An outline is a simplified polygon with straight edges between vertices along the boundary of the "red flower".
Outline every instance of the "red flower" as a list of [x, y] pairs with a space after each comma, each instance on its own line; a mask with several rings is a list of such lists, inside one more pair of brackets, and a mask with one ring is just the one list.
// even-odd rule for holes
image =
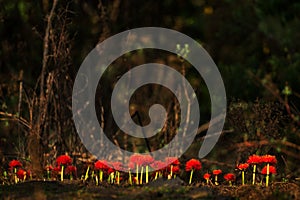
[[176, 165], [180, 165], [180, 163], [177, 157], [167, 157], [166, 159], [165, 157], [165, 162], [169, 164]]
[[249, 164], [245, 163], [241, 163], [243, 164], [239, 164], [237, 167], [238, 169], [242, 171], [243, 169], [245, 171], [249, 166]]
[[234, 181], [235, 179], [235, 175], [231, 173], [226, 174], [224, 175], [224, 179], [227, 181]]
[[70, 156], [66, 155], [62, 155], [58, 157], [57, 156], [56, 162], [58, 166], [65, 165], [71, 165], [72, 163], [72, 158], [71, 160]]
[[20, 161], [16, 160], [12, 160], [11, 162], [10, 160], [9, 167], [12, 169], [17, 167], [21, 167], [22, 165], [22, 163]]
[[46, 171], [52, 171], [54, 169], [51, 165], [47, 165], [45, 168]]
[[[173, 165], [172, 168], [172, 173], [174, 174], [178, 174], [180, 171], [180, 167], [176, 165]], [[168, 172], [171, 172], [171, 167], [170, 165], [167, 169]]]
[[205, 180], [209, 180], [211, 176], [211, 174], [207, 173], [206, 172], [203, 176], [203, 177]]
[[216, 175], [218, 175], [222, 173], [222, 170], [218, 169], [214, 170], [213, 169], [213, 174]]
[[[269, 174], [276, 174], [277, 172], [276, 173], [276, 168], [275, 167], [270, 165], [269, 168]], [[267, 174], [267, 166], [263, 167], [263, 168], [261, 172], [263, 174]]]
[[136, 166], [136, 164], [132, 162], [129, 162], [128, 165], [128, 169], [130, 170], [134, 170]]
[[71, 174], [75, 175], [77, 171], [77, 168], [74, 166], [70, 165], [66, 167], [66, 174]]
[[109, 166], [107, 165], [109, 165], [107, 161], [103, 160], [97, 160], [99, 161], [95, 162], [94, 166], [95, 170], [105, 170], [105, 171], [109, 169]]
[[123, 171], [123, 166], [121, 162], [112, 162], [111, 164], [113, 168], [117, 171]]
[[17, 172], [17, 177], [22, 180], [23, 180], [26, 175], [26, 171], [22, 169], [19, 169]]
[[141, 154], [134, 154], [129, 158], [130, 162], [135, 163], [135, 164], [140, 166], [143, 162], [142, 156], [143, 157]]
[[116, 169], [109, 167], [108, 170], [108, 172], [106, 173], [110, 174], [116, 171], [114, 170]]
[[143, 166], [150, 165], [154, 160], [154, 158], [150, 155], [145, 155], [141, 156], [141, 165]]
[[61, 166], [56, 166], [58, 167], [53, 168], [53, 171], [59, 173], [61, 172]]
[[195, 159], [191, 159], [187, 162], [186, 163], [185, 170], [187, 171], [196, 170], [200, 170], [202, 167], [201, 162], [199, 160]]
[[166, 163], [165, 163], [161, 161], [154, 161], [154, 162], [150, 164], [150, 167], [154, 169], [155, 170], [161, 170], [165, 168], [166, 167]]
[[278, 163], [277, 162], [276, 157], [271, 155], [266, 155], [262, 156], [262, 162], [274, 164]]
[[247, 161], [248, 164], [253, 164], [254, 165], [258, 164], [262, 162], [262, 157], [258, 155], [255, 155], [255, 154], [251, 156], [250, 155]]

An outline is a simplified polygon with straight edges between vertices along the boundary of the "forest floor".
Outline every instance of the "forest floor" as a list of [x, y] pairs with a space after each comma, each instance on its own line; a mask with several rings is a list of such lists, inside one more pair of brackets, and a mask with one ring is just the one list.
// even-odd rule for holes
[[268, 187], [256, 185], [232, 186], [233, 187], [223, 185], [215, 186], [211, 186], [196, 184], [189, 186], [179, 179], [175, 179], [171, 180], [158, 180], [142, 186], [103, 185], [99, 186], [91, 185], [78, 181], [66, 181], [62, 182], [56, 181], [29, 181], [13, 185], [4, 185], [0, 186], [0, 199], [8, 200], [17, 199], [39, 199], [37, 200], [53, 199], [57, 200], [62, 199], [99, 199], [103, 200], [116, 199], [137, 199], [141, 200], [156, 199], [240, 199], [300, 199], [300, 187], [299, 183], [288, 182], [290, 183], [277, 182], [273, 183]]

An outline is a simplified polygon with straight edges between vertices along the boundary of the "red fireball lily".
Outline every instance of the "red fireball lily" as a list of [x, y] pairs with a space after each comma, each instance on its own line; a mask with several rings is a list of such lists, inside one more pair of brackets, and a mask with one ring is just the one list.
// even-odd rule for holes
[[58, 157], [57, 156], [56, 162], [58, 166], [65, 165], [63, 166], [71, 165], [72, 163], [72, 158], [71, 160], [70, 156], [66, 155], [62, 155]]
[[201, 162], [199, 160], [195, 159], [190, 159], [186, 164], [185, 170], [188, 171], [196, 170], [200, 170], [202, 167]]
[[269, 173], [267, 172], [270, 172], [270, 164], [276, 164], [277, 162], [277, 160], [275, 156], [269, 155], [266, 155], [262, 156], [262, 162], [268, 163], [267, 164], [266, 168], [267, 167], [266, 185], [266, 187], [268, 187], [269, 179]]
[[180, 165], [180, 162], [177, 157], [167, 157], [166, 159], [165, 157], [165, 162], [173, 165]]
[[232, 186], [232, 181], [236, 180], [235, 179], [235, 175], [231, 173], [228, 173], [224, 175], [224, 179], [229, 182], [229, 185]]
[[18, 167], [22, 167], [22, 163], [20, 161], [16, 160], [13, 160], [9, 162], [9, 166], [11, 170], [12, 170]]
[[[169, 163], [169, 164], [167, 168], [167, 170], [170, 174], [168, 175], [168, 179], [171, 179], [173, 176], [173, 172], [174, 172], [176, 173], [174, 174], [179, 173], [180, 168], [179, 167], [180, 163], [177, 157], [167, 157], [166, 159], [165, 157], [165, 162], [168, 163]], [[174, 167], [175, 169], [175, 170], [173, 169]], [[177, 171], [178, 169], [178, 173]], [[175, 175], [174, 177], [176, 177]]]
[[153, 168], [156, 172], [155, 171], [155, 176], [154, 180], [155, 180], [159, 177], [157, 176], [161, 177], [162, 176], [162, 172], [165, 168], [166, 167], [166, 163], [164, 162], [155, 160], [154, 162], [150, 164], [150, 167]]
[[206, 181], [207, 184], [209, 184], [209, 179], [210, 181], [211, 174], [207, 173], [206, 172], [203, 176], [203, 177]]
[[[139, 184], [139, 179], [138, 175], [139, 171], [139, 167], [141, 166], [143, 161], [142, 160], [142, 155], [140, 154], [133, 154], [131, 157], [130, 155], [129, 162], [134, 164], [135, 166], [136, 171], [136, 175], [135, 179], [137, 184]], [[130, 167], [132, 167], [131, 165]]]
[[266, 155], [262, 156], [261, 160], [262, 158], [262, 162], [268, 163], [271, 164], [276, 164], [277, 162], [277, 160], [275, 156], [269, 155]]
[[195, 159], [191, 159], [187, 162], [186, 163], [185, 170], [188, 171], [190, 171], [190, 175], [189, 184], [191, 184], [192, 180], [192, 178], [194, 170], [200, 170], [202, 167], [201, 162], [199, 160]]
[[258, 155], [254, 155], [256, 154], [249, 156], [248, 160], [247, 161], [248, 164], [254, 165], [262, 163], [262, 157]]
[[172, 179], [172, 177], [176, 178], [176, 175], [179, 174], [180, 170], [180, 167], [177, 165], [172, 166], [174, 165], [169, 165], [171, 166], [167, 167], [167, 171], [169, 172], [168, 179]]
[[17, 177], [21, 180], [25, 180], [26, 178], [26, 176], [27, 172], [25, 170], [21, 169], [19, 169], [16, 174], [17, 174]]
[[111, 163], [112, 167], [116, 170], [115, 180], [117, 181], [117, 184], [119, 184], [121, 179], [120, 178], [120, 171], [123, 171], [124, 170], [121, 162], [115, 162]]
[[[269, 166], [269, 174], [275, 174], [277, 173], [276, 168], [273, 166]], [[268, 174], [267, 170], [268, 172], [267, 167], [266, 165], [262, 170], [261, 173], [265, 175], [267, 175]]]
[[108, 172], [108, 169], [111, 168], [107, 165], [109, 165], [107, 161], [105, 160], [97, 160], [99, 161], [95, 162], [94, 167], [95, 170], [99, 170], [99, 179], [101, 183], [103, 180], [103, 174], [104, 172]]
[[13, 160], [9, 162], [9, 166], [10, 170], [12, 170], [14, 174], [14, 180], [16, 184], [18, 182], [18, 178], [16, 172], [17, 174], [17, 168], [21, 167], [22, 165], [23, 164], [19, 161], [17, 160]]
[[142, 157], [142, 161], [141, 166], [142, 164], [141, 171], [141, 175], [140, 182], [142, 185], [143, 179], [143, 170], [145, 166], [146, 176], [146, 183], [150, 182], [149, 181], [149, 165], [154, 162], [154, 158], [150, 155], [143, 155]]
[[277, 172], [276, 173], [276, 168], [274, 166], [270, 166], [268, 162], [267, 166], [266, 166], [263, 168], [261, 173], [266, 175], [266, 187], [268, 187], [269, 183], [269, 174], [276, 174]]
[[263, 163], [262, 162], [262, 157], [258, 155], [255, 155], [255, 154], [251, 156], [250, 155], [247, 161], [248, 164], [253, 165], [253, 172], [252, 181], [252, 185], [256, 184], [255, 183], [255, 179], [256, 171], [257, 164]]
[[214, 170], [213, 169], [213, 173], [215, 176], [215, 184], [218, 185], [219, 185], [218, 180], [218, 175], [222, 173], [222, 170], [218, 169]]
[[242, 170], [242, 185], [246, 184], [245, 183], [245, 173], [246, 169], [250, 166], [249, 165], [248, 163], [241, 163], [243, 164], [239, 164], [237, 167], [241, 172]]
[[239, 164], [237, 167], [238, 169], [242, 171], [246, 171], [246, 170], [249, 166], [249, 164], [245, 163], [241, 163], [243, 164]]
[[61, 166], [61, 181], [63, 181], [64, 169], [67, 165], [71, 165], [72, 163], [72, 158], [71, 160], [70, 156], [66, 155], [62, 155], [58, 157], [57, 156], [56, 162], [58, 166]]
[[70, 180], [73, 180], [74, 175], [76, 177], [77, 172], [77, 168], [74, 166], [70, 165], [66, 167], [66, 175], [67, 173], [70, 177]]

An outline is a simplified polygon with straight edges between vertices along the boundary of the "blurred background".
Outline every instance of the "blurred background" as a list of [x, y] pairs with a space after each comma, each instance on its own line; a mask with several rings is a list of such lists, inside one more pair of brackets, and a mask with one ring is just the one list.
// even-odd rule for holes
[[[202, 161], [206, 169], [217, 167], [235, 167], [236, 163], [244, 162], [251, 153], [277, 155], [280, 178], [291, 178], [299, 176], [300, 128], [299, 112], [300, 106], [300, 16], [300, 1], [228, 0], [175, 0], [153, 1], [87, 0], [57, 1], [41, 0], [37, 1], [17, 0], [6, 1], [2, 0], [0, 4], [0, 119], [0, 156], [3, 169], [9, 160], [16, 158], [26, 161], [32, 169], [38, 171], [47, 164], [52, 163], [56, 156], [66, 152], [82, 162], [91, 158], [78, 137], [72, 119], [72, 87], [77, 71], [85, 57], [98, 43], [119, 32], [139, 27], [152, 26], [170, 28], [181, 32], [198, 41], [208, 52], [218, 67], [223, 78], [226, 89], [228, 104], [226, 123], [222, 135], [213, 151]], [[204, 81], [187, 62], [170, 53], [147, 50], [132, 52], [117, 59], [106, 72], [112, 80], [101, 79], [96, 96], [98, 118], [108, 137], [117, 145], [127, 150], [138, 152], [149, 151], [160, 148], [169, 142], [176, 134], [179, 113], [178, 103], [166, 89], [155, 86], [144, 87], [140, 89], [141, 94], [135, 94], [132, 98], [130, 110], [136, 123], [143, 125], [150, 121], [146, 113], [151, 103], [158, 102], [165, 106], [168, 113], [168, 123], [156, 137], [146, 140], [130, 137], [119, 130], [112, 118], [109, 106], [111, 92], [118, 77], [134, 66], [153, 61], [171, 66], [187, 77], [196, 92], [200, 103], [201, 115], [200, 127], [194, 143], [181, 159], [196, 157], [206, 132], [210, 118], [210, 101], [208, 92]], [[157, 95], [152, 99], [149, 91], [168, 95]]]

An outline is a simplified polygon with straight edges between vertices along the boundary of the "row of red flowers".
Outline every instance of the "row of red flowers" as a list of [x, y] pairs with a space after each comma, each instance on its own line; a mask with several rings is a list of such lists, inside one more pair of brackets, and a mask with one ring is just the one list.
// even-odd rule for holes
[[[174, 157], [167, 157], [164, 161], [156, 160], [149, 155], [134, 154], [134, 155], [130, 157], [128, 166], [123, 166], [122, 162], [109, 162], [105, 160], [98, 160], [92, 165], [88, 165], [83, 180], [91, 179], [95, 180], [97, 185], [105, 179], [106, 179], [111, 183], [115, 183], [119, 184], [121, 180], [126, 178], [128, 183], [132, 185], [135, 184], [140, 184], [147, 183], [151, 180], [155, 180], [160, 177], [164, 177], [170, 179], [176, 177], [181, 172], [180, 161]], [[271, 155], [257, 156], [259, 155], [251, 155], [245, 163], [239, 164], [236, 168], [242, 172], [242, 184], [245, 184], [245, 173], [252, 165], [253, 173], [253, 177], [252, 184], [255, 184], [255, 176], [257, 172], [257, 166], [263, 164], [267, 164], [261, 168], [261, 174], [266, 175], [266, 186], [268, 186], [270, 174], [276, 174], [276, 169], [274, 165], [277, 163], [276, 157]], [[71, 179], [77, 176], [77, 168], [73, 166], [71, 157], [67, 155], [62, 155], [56, 158], [56, 164], [55, 168], [50, 165], [46, 166], [45, 169], [47, 175], [47, 179], [51, 179], [54, 175], [59, 176], [62, 182], [65, 174]], [[9, 164], [10, 170], [14, 175], [15, 183], [19, 180], [24, 180], [30, 176], [30, 172], [23, 169], [21, 161], [13, 160]], [[202, 169], [202, 165], [199, 159], [191, 159], [185, 163], [185, 170], [189, 175], [189, 184], [193, 183], [193, 173]], [[213, 184], [218, 185], [219, 183], [218, 178], [223, 171], [220, 169], [214, 169], [211, 174], [206, 172], [203, 176], [207, 184]], [[236, 175], [233, 173], [227, 173], [222, 177], [231, 185], [236, 179]], [[214, 175], [214, 180], [212, 183], [211, 176]], [[122, 173], [122, 171], [128, 171], [128, 173]], [[150, 171], [154, 171], [151, 174]]]

